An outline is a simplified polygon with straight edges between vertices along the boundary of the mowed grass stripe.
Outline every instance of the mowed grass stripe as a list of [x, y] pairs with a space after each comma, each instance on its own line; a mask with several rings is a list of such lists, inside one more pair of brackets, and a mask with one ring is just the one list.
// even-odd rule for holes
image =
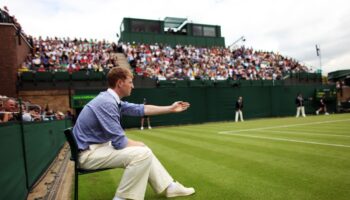
[[285, 128], [279, 130], [295, 131], [299, 131], [304, 132], [302, 131], [313, 132], [319, 133], [332, 134], [345, 135], [350, 136], [350, 132], [349, 134], [350, 128], [350, 125], [347, 126], [349, 126], [348, 128], [349, 130], [346, 130], [345, 128], [341, 130], [340, 129], [336, 130], [337, 129], [332, 129], [333, 126], [327, 127], [307, 127], [301, 128], [299, 127]]
[[308, 144], [322, 145], [335, 147], [339, 147], [350, 148], [350, 146], [342, 144], [327, 143], [317, 142], [310, 141], [304, 140], [298, 140], [287, 138], [267, 137], [269, 136], [250, 135], [246, 134], [238, 134], [234, 133], [236, 134], [231, 134], [229, 135], [236, 136], [245, 137], [261, 139], [272, 140], [276, 141], [291, 142], [301, 143]]
[[[186, 185], [195, 187], [197, 192], [194, 196], [181, 198], [185, 200], [190, 199], [204, 200], [209, 199], [316, 199], [324, 200], [333, 199], [347, 199], [350, 195], [350, 150], [345, 148], [333, 147], [265, 140], [250, 138], [241, 138], [217, 134], [217, 132], [229, 129], [254, 128], [284, 124], [302, 123], [315, 120], [326, 120], [339, 119], [337, 115], [323, 116], [308, 117], [304, 119], [286, 118], [273, 119], [251, 120], [241, 123], [226, 122], [156, 128], [142, 131], [134, 130], [126, 130], [128, 137], [145, 142], [152, 150], [175, 178]], [[101, 176], [94, 178], [94, 174], [81, 177], [80, 199], [112, 199], [123, 170], [113, 170], [106, 173], [102, 172]], [[166, 198], [156, 195], [148, 188], [145, 200], [166, 199]], [[312, 126], [308, 131], [314, 132]], [[339, 118], [347, 118], [343, 114]], [[340, 126], [348, 127], [344, 123]], [[81, 183], [85, 181], [90, 183]]]
[[324, 128], [314, 127], [310, 129], [311, 128], [300, 128], [292, 127], [294, 128], [289, 128], [279, 129], [282, 131], [291, 131], [298, 132], [296, 131], [305, 132], [310, 132], [322, 134], [327, 134], [331, 135], [334, 134], [338, 134], [346, 136], [350, 136], [350, 134], [348, 133], [350, 130], [337, 130], [329, 129], [325, 130]]
[[[298, 131], [302, 129], [300, 129], [295, 131], [282, 131], [283, 129], [280, 131], [276, 129], [255, 129], [257, 130], [242, 132], [244, 134], [251, 134], [267, 136], [266, 135], [273, 137], [280, 135], [287, 139], [294, 139], [307, 140], [313, 142], [333, 143], [337, 144], [346, 145], [350, 145], [350, 136], [346, 135], [332, 134], [323, 134], [312, 132], [314, 133], [308, 132], [310, 133], [306, 132]], [[237, 134], [235, 133], [237, 132], [230, 132], [225, 135]], [[224, 134], [226, 133], [219, 132], [219, 134]], [[206, 130], [200, 129], [201, 132]]]
[[342, 122], [346, 121], [350, 121], [350, 119], [341, 119], [339, 120], [333, 120], [321, 121], [317, 121], [302, 123], [292, 124], [282, 125], [270, 126], [266, 126], [255, 128], [246, 129], [234, 130], [220, 131], [219, 134], [234, 133], [241, 132], [254, 131], [270, 129], [276, 129], [294, 127], [301, 127], [299, 126], [305, 127], [322, 124], [328, 123], [326, 124], [333, 123]]
[[[187, 149], [187, 151], [183, 152], [188, 154], [192, 152], [193, 152], [192, 149], [187, 148], [183, 148], [183, 149]], [[251, 163], [247, 165], [254, 166], [261, 166], [261, 164], [257, 163]], [[164, 141], [165, 143], [170, 144], [176, 143], [177, 142], [171, 141]], [[310, 176], [303, 174], [296, 177], [308, 177]], [[270, 167], [272, 166], [268, 166], [267, 169], [272, 169], [270, 170], [277, 171], [273, 168]], [[219, 152], [218, 153], [214, 153], [214, 155], [221, 155], [223, 153]], [[325, 183], [327, 185], [326, 183], [329, 182], [333, 182], [330, 180], [326, 180]], [[312, 170], [311, 169], [311, 174], [313, 174], [316, 172]], [[222, 158], [219, 156], [219, 160], [223, 160], [225, 158]], [[162, 132], [163, 137], [165, 135], [167, 134], [164, 134], [164, 129]], [[261, 155], [256, 155], [258, 156], [252, 156], [255, 157], [261, 157]], [[161, 141], [157, 141], [157, 143], [164, 143]], [[232, 166], [228, 166], [228, 168], [235, 168]], [[261, 169], [261, 167], [260, 170], [258, 169], [252, 171], [260, 171]], [[285, 174], [291, 174], [293, 173], [289, 172]], [[316, 173], [319, 174], [325, 174], [322, 172], [320, 173]], [[249, 156], [243, 155], [243, 157], [247, 157]], [[263, 158], [263, 160], [267, 160], [269, 159]], [[242, 163], [242, 161], [238, 161], [238, 163]], [[292, 163], [299, 163], [294, 161], [293, 161]], [[240, 160], [236, 158], [235, 161]], [[301, 171], [306, 171], [303, 169], [301, 169]], [[254, 173], [249, 173], [252, 175], [254, 175]], [[174, 135], [177, 133], [171, 133]], [[223, 156], [226, 158], [229, 156]], [[280, 177], [280, 174], [277, 176]], [[205, 153], [203, 154], [207, 154], [209, 153]], [[177, 141], [179, 141], [178, 138]], [[295, 174], [292, 175], [295, 176]], [[149, 137], [148, 135], [147, 137]], [[154, 140], [153, 138], [152, 140]], [[175, 146], [174, 148], [176, 148]], [[222, 163], [221, 165], [223, 165]], [[305, 166], [304, 164], [303, 166]], [[244, 171], [243, 169], [242, 171]], [[336, 169], [335, 171], [337, 171]], [[287, 182], [289, 182], [288, 180]], [[163, 153], [163, 150], [162, 151]], [[311, 179], [312, 181], [312, 178]]]
[[[198, 159], [206, 161], [208, 160], [204, 159], [210, 157], [209, 162], [210, 162], [209, 167], [213, 162], [221, 167], [215, 166], [209, 168], [209, 170], [215, 169], [212, 179], [227, 179], [227, 176], [234, 177], [236, 176], [229, 170], [227, 172], [222, 169], [224, 166], [226, 169], [233, 169], [237, 174], [236, 169], [242, 178], [252, 177], [258, 177], [266, 182], [262, 185], [259, 181], [260, 188], [264, 188], [265, 184], [266, 187], [259, 195], [266, 189], [271, 187], [273, 185], [277, 185], [284, 186], [293, 190], [289, 184], [300, 181], [299, 177], [309, 177], [303, 181], [315, 179], [320, 180], [320, 177], [313, 177], [314, 173], [307, 174], [305, 169], [298, 171], [293, 167], [288, 170], [288, 167], [278, 167], [274, 166], [272, 160], [267, 158], [262, 158], [259, 154], [260, 162], [254, 162], [248, 158], [250, 157], [241, 153], [239, 157], [215, 152], [213, 150], [206, 148], [193, 147], [193, 145], [183, 144], [177, 144], [181, 142], [170, 142], [164, 141], [158, 137], [148, 141], [153, 145], [166, 143], [167, 145], [161, 149], [161, 153], [157, 153], [162, 159], [173, 158], [175, 157], [171, 154], [162, 155], [168, 147], [172, 152], [174, 148], [182, 155], [181, 159], [184, 163], [188, 163], [184, 160], [184, 155], [194, 157], [189, 159], [189, 162], [204, 162], [195, 160]], [[304, 185], [293, 189], [296, 191], [304, 191], [306, 192], [313, 189]], [[217, 170], [224, 172], [223, 177], [218, 177]], [[325, 183], [331, 182], [327, 177], [322, 181]], [[205, 162], [203, 166], [207, 166], [209, 164]], [[253, 191], [248, 191], [247, 194], [251, 193]], [[166, 160], [164, 161], [167, 163], [170, 161]], [[152, 144], [153, 140], [156, 144]], [[198, 166], [194, 168], [198, 170]], [[292, 184], [297, 186], [300, 184]], [[312, 184], [308, 184], [306, 185], [312, 186]], [[152, 146], [153, 150], [156, 147]], [[208, 172], [203, 173], [208, 175]], [[295, 164], [295, 161], [291, 162]], [[266, 198], [270, 195], [269, 193]]]
[[328, 137], [335, 137], [346, 138], [344, 139], [349, 138], [350, 141], [350, 135], [342, 135], [334, 134], [320, 133], [316, 133], [316, 131], [314, 132], [308, 132], [302, 131], [304, 132], [298, 131], [294, 131], [278, 130], [261, 130], [258, 132], [267, 132], [274, 133], [289, 134], [306, 135], [312, 135]]
[[[272, 151], [280, 151], [287, 150], [296, 153], [303, 153], [307, 152], [311, 154], [311, 156], [318, 156], [332, 158], [342, 159], [347, 158], [344, 154], [344, 150], [325, 147], [318, 148], [318, 152], [314, 150], [315, 146], [313, 145], [301, 145], [297, 143], [293, 143], [287, 144], [279, 142], [275, 142], [258, 140], [252, 140], [249, 138], [238, 138], [227, 136], [218, 137], [217, 134], [207, 134], [202, 130], [197, 127], [195, 129], [191, 129], [187, 127], [178, 127], [175, 129], [171, 128], [163, 129], [165, 128], [155, 130], [154, 128], [150, 134], [163, 135], [168, 135], [165, 137], [171, 137], [171, 135], [181, 135], [181, 139], [191, 137], [195, 140], [218, 144], [225, 147], [228, 146], [237, 146], [237, 148], [244, 149], [245, 151], [249, 150], [248, 147], [257, 148], [264, 148], [273, 147]], [[149, 135], [146, 132], [145, 136]], [[205, 145], [211, 145], [209, 144], [202, 144]]]
[[[327, 123], [327, 130], [329, 130], [335, 126], [339, 126], [339, 123], [348, 123], [349, 119], [338, 119], [336, 120], [318, 121], [299, 124], [290, 124], [275, 126], [266, 127], [266, 126], [262, 127], [246, 129], [238, 129], [227, 131], [220, 131], [219, 134], [234, 133], [232, 134], [239, 133], [245, 133], [249, 132], [250, 134], [253, 133], [257, 135], [261, 135], [261, 132], [265, 132], [263, 136], [269, 135], [267, 136], [273, 137], [278, 134], [278, 130], [275, 129], [284, 130], [290, 130], [290, 126], [294, 128], [296, 134], [287, 135], [283, 135], [282, 141], [283, 139], [298, 140], [304, 141], [305, 140], [311, 144], [315, 142], [322, 143], [331, 143], [329, 144], [335, 143], [335, 146], [340, 145], [340, 146], [344, 145], [345, 146], [350, 145], [350, 143], [343, 141], [350, 141], [346, 139], [341, 139], [341, 137], [337, 138], [331, 138], [323, 137], [322, 135], [316, 136], [316, 134], [303, 135], [297, 134], [298, 131], [312, 129], [314, 133], [318, 131], [314, 127], [319, 128], [320, 123], [324, 124]], [[346, 135], [349, 131], [344, 126], [345, 134], [337, 130], [337, 133]], [[295, 129], [297, 125], [299, 129]], [[320, 127], [324, 130], [326, 128]], [[315, 116], [314, 119], [318, 119]]]
[[246, 132], [244, 133], [238, 133], [228, 134], [231, 135], [239, 135], [243, 136], [247, 135], [248, 138], [251, 134], [252, 135], [260, 137], [274, 138], [285, 139], [286, 141], [291, 140], [299, 140], [300, 142], [305, 141], [305, 143], [320, 143], [329, 144], [329, 146], [346, 146], [344, 147], [350, 146], [350, 137], [339, 136], [335, 137], [331, 135], [319, 134], [308, 134], [301, 132], [294, 132], [274, 131], [275, 129], [273, 130], [262, 130], [251, 133]]
[[[238, 122], [240, 123], [233, 123], [233, 121], [223, 122], [212, 122], [203, 124], [195, 125], [185, 125], [182, 127], [195, 127], [210, 128], [221, 129], [218, 131], [225, 131], [230, 128], [237, 129], [251, 128], [253, 126], [257, 126], [263, 128], [265, 128], [271, 125], [277, 126], [283, 124], [287, 124], [306, 123], [318, 121], [323, 120], [333, 120], [331, 121], [338, 120], [349, 120], [350, 122], [350, 117], [348, 114], [347, 117], [343, 115], [332, 115], [333, 118], [329, 118], [328, 116], [313, 116], [305, 118], [300, 118], [290, 117], [280, 118], [258, 119], [250, 120], [243, 122], [245, 123]], [[338, 117], [334, 119], [334, 116]]]
[[[349, 141], [346, 143], [343, 138], [332, 138], [332, 140], [329, 139], [329, 137], [323, 137], [322, 135], [318, 136], [303, 135], [297, 134], [290, 135], [284, 134], [282, 139], [285, 139], [286, 141], [291, 140], [290, 142], [292, 142], [292, 140], [296, 140], [298, 139], [301, 141], [306, 141], [305, 143], [311, 144], [324, 143], [325, 143], [330, 146], [347, 146], [350, 144], [349, 140], [350, 138], [346, 141]], [[187, 130], [187, 133], [194, 135], [190, 132], [196, 133], [200, 133], [198, 134], [197, 135], [198, 139], [202, 139], [204, 137], [209, 138], [209, 137], [205, 135], [205, 130], [201, 129], [197, 131], [197, 127], [196, 130], [191, 130], [190, 131], [188, 127], [184, 128], [179, 128], [175, 130]], [[263, 131], [245, 132], [244, 133], [244, 134], [263, 136], [267, 136], [276, 137], [280, 135], [281, 134], [273, 133], [269, 132], [269, 130], [267, 130], [263, 132], [265, 133], [260, 133]], [[211, 139], [216, 139], [221, 137], [213, 136], [212, 135]], [[188, 138], [188, 134], [187, 134], [183, 136]], [[230, 133], [226, 135], [232, 135]], [[243, 142], [241, 139], [239, 142]], [[334, 142], [334, 145], [333, 145], [333, 143], [330, 142]]]
[[338, 122], [327, 124], [320, 124], [314, 127], [316, 128], [320, 128], [320, 129], [324, 128], [329, 129], [331, 128], [333, 130], [346, 130], [349, 126], [350, 122], [349, 121], [346, 121], [342, 122]]
[[[155, 140], [151, 138], [150, 140], [145, 140], [151, 147], [157, 156], [173, 176], [178, 180], [187, 185], [192, 185], [196, 187], [197, 193], [194, 197], [194, 199], [217, 199], [223, 194], [227, 195], [227, 199], [232, 196], [241, 198], [242, 199], [249, 199], [249, 197], [241, 193], [241, 187], [244, 188], [249, 187], [249, 183], [237, 185], [235, 183], [231, 183], [231, 178], [244, 178], [242, 174], [231, 166], [227, 167], [226, 165], [215, 161], [218, 160], [224, 160], [220, 157], [216, 157], [212, 160], [207, 156], [203, 156], [203, 148], [199, 149], [191, 146], [173, 142], [169, 143], [159, 138]], [[254, 178], [256, 182], [263, 183], [258, 178]], [[214, 154], [210, 154], [211, 157]]]
[[[216, 155], [223, 155], [226, 157], [233, 156], [240, 157], [241, 155], [245, 155], [240, 159], [248, 158], [256, 164], [266, 160], [280, 160], [280, 158], [284, 158], [284, 161], [279, 164], [283, 165], [286, 163], [290, 163], [290, 165], [297, 163], [296, 160], [299, 160], [299, 162], [304, 162], [303, 165], [308, 165], [311, 161], [317, 165], [323, 166], [319, 168], [327, 169], [327, 164], [334, 167], [334, 159], [330, 162], [329, 158], [324, 159], [326, 154], [321, 154], [317, 155], [311, 154], [315, 150], [300, 152], [290, 151], [288, 147], [284, 149], [269, 148], [265, 146], [261, 146], [248, 144], [243, 145], [238, 143], [228, 145], [228, 141], [219, 141], [213, 142], [212, 140], [208, 141], [198, 141], [197, 137], [191, 136], [185, 138], [181, 136], [178, 136], [178, 130], [167, 129], [169, 130], [161, 130], [163, 135], [158, 135], [148, 134], [146, 139], [153, 140], [157, 140], [162, 139], [161, 143], [165, 143], [170, 144], [175, 143], [179, 143], [201, 149], [207, 154], [212, 153]], [[342, 175], [342, 166], [340, 165], [336, 167]], [[192, 151], [188, 151], [188, 153], [192, 154]], [[315, 171], [311, 171], [312, 174]], [[226, 142], [226, 145], [223, 144]], [[344, 157], [340, 157], [341, 159]]]

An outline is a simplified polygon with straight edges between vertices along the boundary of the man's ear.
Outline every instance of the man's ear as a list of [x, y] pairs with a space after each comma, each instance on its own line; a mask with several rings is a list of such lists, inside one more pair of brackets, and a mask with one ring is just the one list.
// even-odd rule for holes
[[123, 83], [123, 80], [119, 79], [120, 80], [117, 80], [116, 84], [117, 88], [120, 88]]

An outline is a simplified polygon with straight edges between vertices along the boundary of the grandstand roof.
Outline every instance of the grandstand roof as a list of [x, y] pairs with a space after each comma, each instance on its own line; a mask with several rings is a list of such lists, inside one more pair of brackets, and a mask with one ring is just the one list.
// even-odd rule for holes
[[350, 77], [350, 70], [340, 70], [336, 71], [328, 73], [328, 79], [330, 80], [334, 80], [343, 79], [349, 77]]
[[181, 26], [186, 20], [187, 22], [187, 18], [183, 18], [169, 17], [165, 17], [164, 22], [164, 26], [167, 28], [177, 28]]

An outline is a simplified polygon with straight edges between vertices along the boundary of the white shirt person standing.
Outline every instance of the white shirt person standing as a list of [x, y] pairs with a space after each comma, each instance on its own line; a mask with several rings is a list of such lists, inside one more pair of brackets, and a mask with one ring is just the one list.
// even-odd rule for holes
[[239, 116], [242, 122], [244, 121], [243, 118], [242, 109], [243, 111], [243, 100], [242, 96], [239, 96], [238, 100], [236, 101], [235, 108], [236, 109], [235, 116], [235, 122], [238, 122], [239, 118]]
[[300, 114], [304, 117], [306, 117], [305, 113], [304, 100], [301, 93], [299, 93], [295, 100], [296, 106], [297, 106], [297, 110], [296, 117], [298, 118]]

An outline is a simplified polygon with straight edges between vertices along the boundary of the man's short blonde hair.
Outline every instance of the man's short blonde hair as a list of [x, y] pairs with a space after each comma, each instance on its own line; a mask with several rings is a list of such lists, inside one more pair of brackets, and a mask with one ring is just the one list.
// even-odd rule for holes
[[129, 68], [123, 67], [115, 67], [111, 69], [110, 70], [107, 75], [108, 85], [110, 88], [114, 88], [116, 86], [116, 82], [119, 80], [124, 80], [128, 78], [129, 77], [133, 78], [133, 75]]

